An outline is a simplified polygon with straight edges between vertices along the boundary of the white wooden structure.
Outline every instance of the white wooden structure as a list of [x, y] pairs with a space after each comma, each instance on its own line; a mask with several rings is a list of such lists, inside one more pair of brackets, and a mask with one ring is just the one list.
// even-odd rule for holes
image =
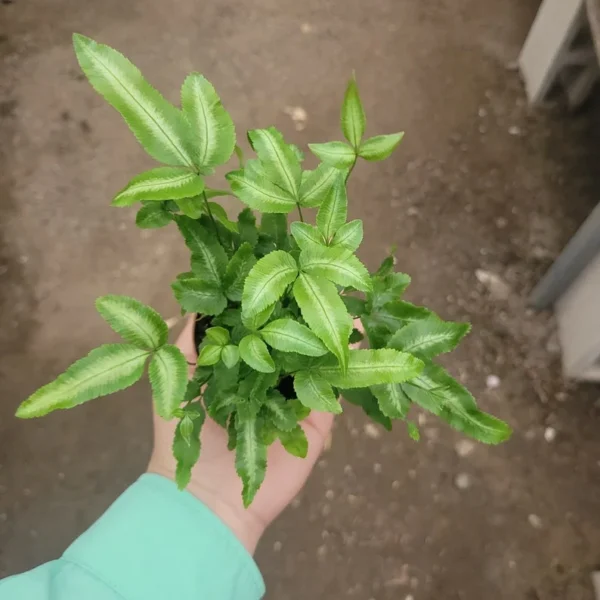
[[600, 41], [599, 0], [543, 0], [519, 58], [519, 65], [525, 84], [528, 97], [532, 104], [542, 104], [557, 84], [563, 86], [570, 108], [576, 108], [586, 99], [594, 85], [600, 78], [600, 68], [596, 52], [600, 47]]

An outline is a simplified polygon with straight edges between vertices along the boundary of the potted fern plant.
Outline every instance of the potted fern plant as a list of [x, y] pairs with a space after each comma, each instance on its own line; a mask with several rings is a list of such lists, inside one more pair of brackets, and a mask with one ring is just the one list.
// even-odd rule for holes
[[[308, 144], [320, 162], [314, 170], [303, 169], [304, 154], [273, 127], [248, 131], [248, 140], [257, 157], [246, 162], [236, 140], [234, 124], [211, 84], [199, 73], [191, 73], [182, 84], [180, 109], [166, 101], [120, 52], [80, 35], [73, 36], [78, 62], [92, 86], [119, 112], [141, 145], [161, 166], [135, 176], [112, 200], [114, 206], [127, 207], [141, 203], [135, 222], [143, 229], [176, 225], [191, 253], [189, 270], [177, 276], [171, 287], [183, 313], [195, 314], [198, 362], [190, 379], [186, 359], [178, 348], [168, 343], [168, 326], [157, 312], [133, 298], [111, 295], [100, 297], [95, 304], [100, 314], [123, 339], [123, 343], [99, 346], [24, 401], [16, 411], [19, 418], [40, 417], [58, 409], [66, 409], [131, 386], [142, 377], [147, 363], [156, 412], [164, 419], [178, 419], [173, 447], [179, 488], [185, 488], [200, 451], [200, 432], [207, 415], [227, 430], [230, 450], [236, 453], [236, 468], [243, 482], [243, 503], [248, 507], [264, 479], [268, 446], [278, 440], [290, 453], [303, 458], [308, 446], [301, 422], [312, 410], [342, 413], [341, 398], [362, 407], [368, 416], [390, 431], [394, 420], [405, 421], [410, 437], [419, 439], [418, 427], [407, 416], [414, 403], [479, 441], [494, 444], [507, 440], [511, 431], [505, 423], [479, 410], [471, 394], [434, 361], [439, 354], [452, 350], [469, 330], [469, 324], [444, 321], [428, 309], [401, 299], [411, 277], [396, 271], [394, 257], [388, 256], [372, 275], [355, 255], [364, 235], [361, 220], [347, 221], [347, 183], [357, 160], [378, 161], [387, 158], [400, 143], [403, 133], [364, 138], [366, 119], [354, 77], [348, 84], [341, 109], [341, 128], [346, 141]], [[240, 163], [226, 174], [227, 189], [208, 187], [215, 168], [233, 159]], [[215, 197], [233, 195], [246, 206], [232, 221]], [[349, 350], [349, 343], [362, 339], [362, 333], [352, 325], [355, 318], [360, 318], [370, 349]], [[305, 222], [305, 209], [316, 209], [316, 225]]]

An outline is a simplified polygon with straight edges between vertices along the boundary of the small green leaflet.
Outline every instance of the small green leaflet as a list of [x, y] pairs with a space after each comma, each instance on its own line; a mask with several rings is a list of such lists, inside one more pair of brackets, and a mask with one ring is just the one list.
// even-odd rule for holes
[[338, 230], [346, 223], [347, 215], [347, 196], [345, 184], [343, 178], [339, 178], [332, 191], [322, 204], [317, 215], [316, 222], [319, 229], [325, 240], [330, 241]]
[[212, 167], [226, 163], [232, 155], [235, 144], [235, 131], [233, 122], [230, 116], [224, 108], [214, 88], [207, 79], [198, 73], [192, 73], [185, 79], [181, 92], [181, 101], [183, 113], [190, 124], [195, 138], [195, 147], [194, 162], [198, 167]]
[[362, 221], [357, 219], [344, 224], [336, 232], [330, 244], [333, 247], [343, 247], [354, 252], [361, 244], [363, 237], [363, 225]]
[[240, 357], [239, 348], [235, 345], [230, 344], [230, 345], [225, 346], [222, 350], [220, 357], [227, 368], [230, 369], [234, 367], [239, 361]]
[[300, 425], [296, 425], [291, 431], [280, 431], [279, 436], [280, 442], [288, 453], [299, 458], [306, 458], [308, 451], [308, 441], [304, 431]]
[[384, 276], [372, 276], [373, 287], [372, 292], [367, 296], [372, 306], [373, 310], [377, 309], [392, 301], [398, 300], [410, 283], [411, 279], [409, 275], [402, 273], [391, 273]]
[[418, 428], [416, 424], [410, 421], [407, 421], [407, 429], [409, 437], [413, 440], [417, 442], [420, 440], [420, 433]]
[[94, 89], [106, 99], [122, 116], [144, 149], [156, 160], [169, 165], [193, 167], [193, 152], [194, 144], [185, 117], [144, 79], [140, 71], [119, 52], [79, 34], [73, 34], [73, 41], [75, 52], [81, 68]]
[[217, 326], [215, 327], [211, 327], [206, 330], [206, 339], [212, 344], [220, 346], [224, 346], [229, 343], [230, 335], [228, 330], [222, 327]]
[[267, 446], [262, 443], [259, 433], [259, 424], [256, 419], [246, 415], [241, 415], [239, 410], [235, 417], [236, 441], [236, 470], [243, 483], [242, 499], [245, 508], [250, 505], [262, 483], [265, 477], [267, 461]]
[[371, 279], [366, 268], [350, 250], [342, 247], [314, 247], [302, 252], [300, 256], [300, 267], [303, 272], [308, 273], [316, 277], [321, 277], [329, 280], [341, 286], [350, 286], [362, 291], [369, 291], [371, 287]]
[[251, 244], [244, 242], [238, 249], [229, 262], [225, 271], [224, 284], [225, 293], [230, 300], [239, 302], [242, 298], [243, 287], [246, 277], [257, 262]]
[[192, 257], [193, 269], [195, 273], [208, 282], [220, 285], [228, 260], [225, 251], [216, 239], [213, 232], [209, 230], [197, 221], [186, 216], [177, 215], [175, 218], [177, 225], [184, 239], [186, 244], [192, 253]]
[[319, 230], [311, 225], [301, 222], [293, 222], [290, 227], [290, 230], [296, 242], [301, 250], [306, 250], [314, 246], [324, 246], [325, 244], [323, 237]]
[[276, 302], [284, 292], [287, 286], [296, 279], [298, 272], [297, 263], [291, 255], [283, 251], [274, 251], [257, 262], [248, 275], [245, 282], [242, 298], [242, 313], [250, 317], [257, 314]]
[[319, 373], [332, 385], [339, 388], [367, 387], [387, 383], [400, 383], [414, 378], [423, 370], [423, 362], [409, 354], [390, 349], [377, 349], [375, 350], [350, 350], [347, 371], [342, 370], [332, 359], [326, 358], [324, 364], [318, 367]]
[[[178, 488], [182, 490], [187, 486], [191, 479], [191, 470], [199, 459], [201, 446], [200, 439], [200, 432], [205, 419], [205, 413], [200, 403], [196, 402], [189, 405], [186, 409], [186, 416], [178, 424], [176, 428], [172, 448], [173, 454], [176, 460], [176, 469], [175, 480]], [[186, 418], [192, 421], [193, 426], [190, 433], [188, 425], [184, 425], [182, 430], [183, 422]]]
[[192, 442], [193, 424], [193, 420], [189, 415], [184, 413], [183, 417], [181, 419], [180, 428], [180, 432], [181, 436], [190, 447]]
[[345, 371], [348, 359], [348, 341], [352, 328], [352, 319], [347, 312], [334, 284], [326, 280], [302, 272], [294, 284], [293, 293], [306, 323], [332, 353], [337, 357], [342, 372]]
[[219, 315], [225, 308], [227, 304], [226, 298], [216, 285], [191, 276], [184, 278], [178, 279], [171, 284], [172, 290], [178, 302], [185, 311], [192, 313], [196, 312], [206, 315]]
[[396, 332], [388, 342], [389, 347], [408, 352], [421, 358], [432, 358], [439, 354], [451, 351], [470, 330], [470, 325], [466, 323], [446, 322], [434, 316], [416, 321], [410, 323]]
[[347, 401], [362, 408], [366, 415], [370, 417], [375, 422], [380, 424], [388, 431], [392, 431], [392, 423], [389, 417], [383, 414], [376, 399], [371, 392], [369, 388], [340, 389], [341, 396]]
[[188, 367], [185, 357], [176, 346], [168, 344], [161, 347], [155, 352], [149, 365], [148, 373], [152, 388], [154, 405], [158, 415], [167, 420], [171, 419], [174, 411], [183, 401], [186, 390], [188, 379], [187, 375]]
[[197, 364], [200, 366], [210, 366], [216, 364], [221, 358], [223, 347], [211, 344], [208, 344], [200, 348]]
[[256, 129], [248, 132], [248, 138], [260, 161], [266, 175], [271, 182], [288, 193], [295, 200], [298, 196], [298, 190], [300, 185], [301, 173], [300, 160], [293, 148], [285, 142], [281, 133], [272, 126], [267, 129]]
[[287, 213], [296, 208], [296, 201], [291, 194], [270, 181], [257, 160], [249, 160], [244, 169], [227, 173], [226, 178], [230, 183], [232, 191], [239, 199], [250, 207], [263, 213]]
[[158, 202], [143, 206], [138, 211], [136, 217], [136, 224], [139, 228], [146, 229], [150, 229], [159, 228], [168, 225], [173, 219], [172, 214], [167, 210], [165, 208], [161, 202]]
[[294, 387], [298, 400], [305, 406], [311, 409], [338, 414], [342, 412], [342, 407], [335, 395], [331, 386], [318, 372], [312, 371], [300, 371], [294, 375]]
[[335, 168], [345, 170], [352, 166], [356, 159], [355, 151], [349, 146], [343, 142], [335, 141], [333, 142], [308, 144], [312, 153], [324, 163]]
[[269, 373], [274, 372], [276, 368], [274, 363], [265, 344], [259, 336], [253, 334], [243, 337], [239, 344], [239, 350], [241, 359], [258, 372]]
[[358, 148], [365, 130], [366, 120], [364, 109], [359, 94], [355, 78], [353, 76], [348, 84], [343, 101], [341, 113], [341, 125], [342, 131], [345, 137], [354, 148]]
[[491, 444], [497, 444], [508, 439], [512, 433], [510, 427], [502, 421], [486, 413], [479, 411], [471, 394], [442, 368], [433, 364], [428, 364], [420, 376], [409, 382], [403, 384], [402, 388], [412, 401], [441, 418], [454, 428], [484, 443]]
[[337, 181], [340, 174], [339, 170], [322, 162], [314, 171], [303, 171], [299, 195], [299, 204], [304, 207], [318, 207], [330, 194]]
[[380, 161], [385, 159], [390, 156], [394, 149], [399, 145], [403, 138], [404, 132], [386, 135], [381, 135], [370, 138], [361, 143], [358, 153], [360, 157], [369, 161]]
[[182, 168], [168, 167], [159, 167], [138, 175], [131, 180], [124, 189], [119, 192], [112, 201], [112, 206], [129, 206], [139, 201], [154, 201], [185, 198], [200, 194], [204, 188], [204, 180], [194, 172]]
[[259, 332], [263, 338], [271, 347], [284, 352], [295, 352], [299, 354], [318, 357], [327, 353], [327, 349], [316, 335], [307, 327], [292, 319], [284, 318], [270, 322]]
[[411, 404], [410, 399], [402, 389], [401, 384], [397, 383], [382, 384], [370, 387], [372, 392], [377, 399], [380, 408], [383, 413], [390, 418], [405, 419]]
[[155, 349], [166, 343], [168, 335], [168, 327], [159, 314], [151, 308], [132, 298], [125, 296], [108, 295], [97, 298], [96, 303], [96, 308], [102, 317], [108, 322], [112, 329], [127, 341], [143, 348]]
[[205, 211], [204, 199], [202, 195], [198, 195], [193, 197], [177, 199], [176, 203], [182, 213], [188, 217], [194, 219], [198, 219]]
[[267, 408], [270, 418], [278, 429], [282, 431], [290, 431], [296, 426], [297, 422], [296, 414], [293, 405], [289, 404], [283, 396], [278, 392], [274, 391], [268, 395], [264, 406]]
[[101, 396], [105, 396], [128, 387], [140, 379], [143, 374], [145, 363], [151, 352], [128, 344], [106, 344], [93, 350], [85, 357], [75, 362], [52, 382], [37, 390], [18, 407], [16, 414], [17, 418], [27, 418], [40, 417], [58, 409], [70, 408]]

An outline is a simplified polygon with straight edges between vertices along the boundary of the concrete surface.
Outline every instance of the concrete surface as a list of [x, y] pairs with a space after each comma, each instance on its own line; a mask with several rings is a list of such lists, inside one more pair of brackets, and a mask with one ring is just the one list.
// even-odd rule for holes
[[[18, 422], [11, 416], [20, 401], [89, 349], [112, 338], [92, 306], [97, 294], [131, 293], [169, 315], [175, 310], [167, 283], [185, 267], [185, 251], [173, 229], [142, 233], [134, 228], [134, 211], [109, 208], [110, 197], [136, 172], [151, 164], [112, 109], [96, 96], [80, 75], [70, 47], [70, 33], [76, 30], [121, 49], [174, 101], [186, 71], [199, 69], [215, 83], [240, 130], [274, 124], [301, 144], [338, 138], [338, 109], [346, 78], [356, 68], [369, 119], [369, 134], [406, 129], [404, 146], [386, 163], [358, 166], [351, 188], [351, 216], [365, 219], [364, 260], [373, 268], [391, 244], [397, 244], [400, 266], [414, 276], [408, 298], [430, 304], [446, 318], [471, 319], [475, 330], [447, 365], [469, 385], [483, 407], [512, 422], [515, 439], [500, 448], [471, 446], [435, 419], [422, 417], [423, 442], [411, 443], [402, 428], [378, 437], [351, 406], [337, 421], [332, 448], [326, 453], [301, 496], [266, 535], [256, 556], [273, 599], [355, 598], [362, 600], [591, 599], [589, 575], [600, 559], [600, 419], [597, 387], [570, 385], [561, 378], [554, 322], [550, 314], [533, 314], [525, 308], [526, 294], [597, 200], [598, 105], [570, 118], [559, 111], [529, 112], [514, 63], [538, 5], [535, 0], [373, 0], [254, 0], [143, 2], [63, 0], [0, 1], [0, 355], [0, 575], [13, 574], [56, 556], [141, 472], [149, 452], [148, 391], [144, 386], [40, 421]], [[287, 112], [298, 105], [307, 112], [306, 128], [298, 133]]]

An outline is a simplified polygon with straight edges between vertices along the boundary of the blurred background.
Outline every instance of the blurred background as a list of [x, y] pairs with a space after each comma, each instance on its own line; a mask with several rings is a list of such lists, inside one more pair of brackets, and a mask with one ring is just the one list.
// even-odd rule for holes
[[19, 402], [91, 348], [113, 338], [94, 308], [94, 298], [107, 293], [134, 295], [169, 317], [177, 313], [168, 283], [187, 266], [187, 253], [174, 228], [140, 231], [134, 226], [135, 210], [109, 208], [110, 198], [136, 173], [153, 166], [120, 118], [84, 81], [71, 48], [74, 30], [119, 49], [174, 103], [186, 72], [198, 69], [214, 83], [242, 138], [245, 129], [275, 125], [299, 145], [339, 138], [339, 108], [348, 77], [355, 68], [368, 119], [367, 135], [406, 130], [405, 141], [387, 162], [357, 166], [350, 184], [350, 218], [364, 218], [365, 237], [360, 256], [373, 269], [395, 243], [399, 268], [414, 277], [406, 298], [435, 308], [443, 318], [472, 321], [473, 332], [445, 364], [470, 388], [484, 409], [508, 421], [516, 431], [511, 441], [497, 448], [472, 444], [435, 419], [419, 416], [423, 440], [414, 444], [400, 426], [389, 435], [371, 425], [350, 405], [336, 423], [332, 441], [303, 492], [263, 538], [256, 556], [271, 598], [386, 600], [593, 599], [590, 574], [600, 562], [600, 387], [563, 377], [557, 324], [553, 312], [529, 309], [528, 295], [599, 201], [600, 97], [596, 89], [576, 111], [569, 111], [563, 95], [543, 106], [530, 106], [516, 62], [540, 5], [540, 0], [303, 0], [142, 1], [0, 0], [0, 469], [0, 576], [10, 575], [58, 556], [144, 469], [150, 449], [149, 390], [143, 386], [40, 420], [19, 422], [12, 416]]

